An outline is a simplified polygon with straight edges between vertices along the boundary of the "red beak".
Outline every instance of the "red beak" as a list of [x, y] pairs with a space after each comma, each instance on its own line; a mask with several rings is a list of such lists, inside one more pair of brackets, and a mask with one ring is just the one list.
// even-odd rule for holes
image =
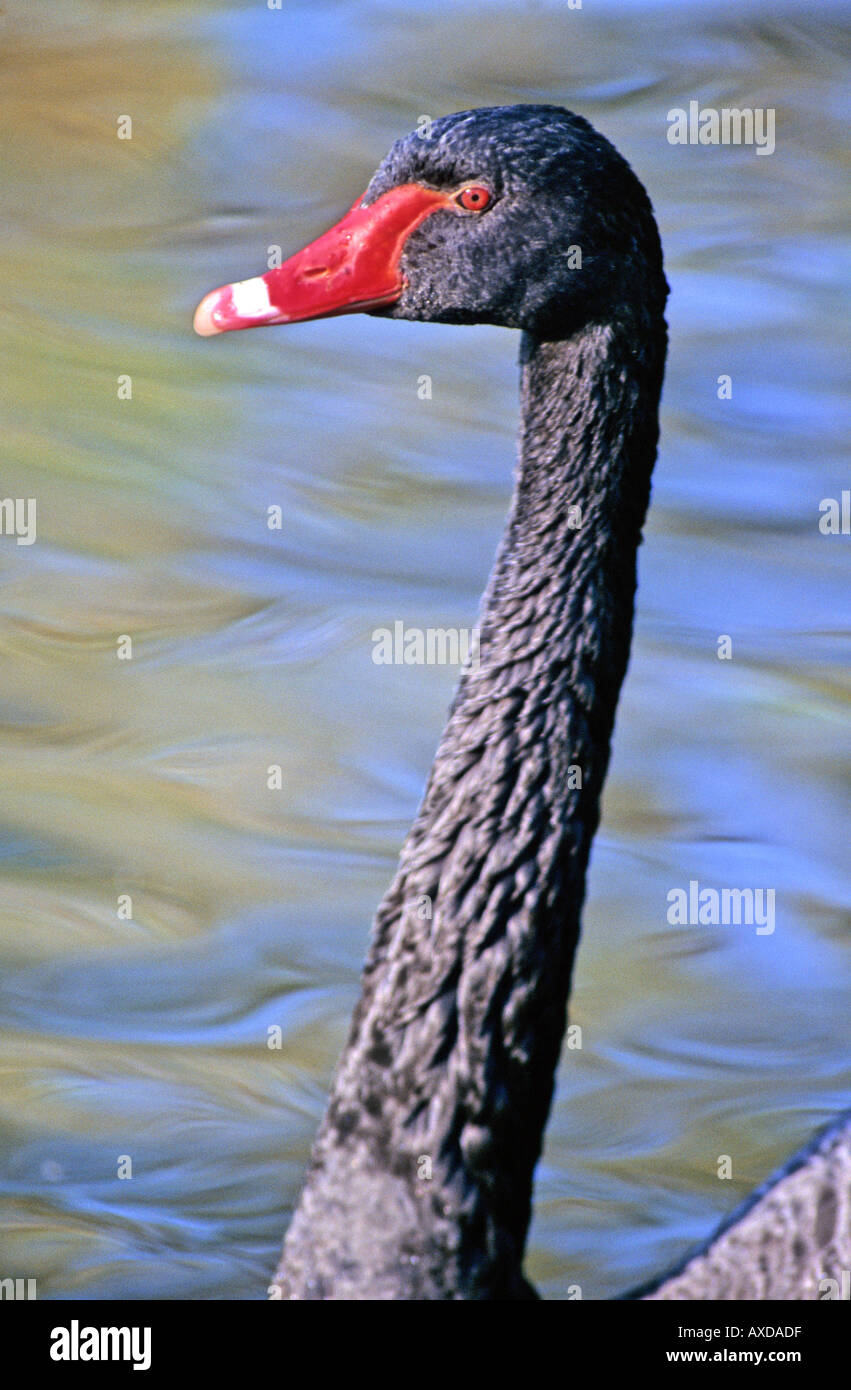
[[433, 210], [451, 204], [451, 195], [417, 184], [405, 184], [389, 190], [368, 207], [360, 207], [360, 198], [341, 221], [277, 268], [255, 278], [224, 286], [208, 294], [199, 305], [194, 318], [194, 330], [203, 336], [256, 326], [293, 322], [371, 309], [397, 301], [405, 287], [399, 262], [406, 239]]

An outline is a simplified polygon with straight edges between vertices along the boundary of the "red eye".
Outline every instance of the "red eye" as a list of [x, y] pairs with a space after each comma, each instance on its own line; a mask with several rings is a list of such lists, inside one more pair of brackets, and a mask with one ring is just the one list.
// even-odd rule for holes
[[466, 187], [454, 196], [456, 203], [467, 211], [478, 212], [487, 208], [492, 200], [492, 195], [489, 189], [482, 185], [473, 184]]

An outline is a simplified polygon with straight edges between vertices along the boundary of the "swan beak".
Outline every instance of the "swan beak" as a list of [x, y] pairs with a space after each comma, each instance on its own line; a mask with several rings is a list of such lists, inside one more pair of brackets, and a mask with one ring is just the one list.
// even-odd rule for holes
[[451, 203], [450, 195], [417, 183], [394, 187], [365, 208], [359, 198], [339, 223], [277, 267], [257, 277], [223, 286], [204, 296], [194, 316], [194, 331], [205, 337], [233, 330], [293, 322], [374, 309], [397, 301], [405, 285], [399, 261], [407, 238], [433, 210]]

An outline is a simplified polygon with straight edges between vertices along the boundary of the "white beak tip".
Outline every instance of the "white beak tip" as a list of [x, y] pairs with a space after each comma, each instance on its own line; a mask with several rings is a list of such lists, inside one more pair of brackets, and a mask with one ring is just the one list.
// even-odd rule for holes
[[215, 319], [215, 312], [221, 303], [221, 290], [216, 290], [207, 295], [199, 304], [194, 315], [193, 324], [194, 331], [203, 338], [215, 335], [223, 331]]

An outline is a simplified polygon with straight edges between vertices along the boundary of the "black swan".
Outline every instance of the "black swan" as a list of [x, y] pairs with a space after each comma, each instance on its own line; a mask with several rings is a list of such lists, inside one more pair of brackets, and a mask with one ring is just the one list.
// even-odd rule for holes
[[[638, 551], [657, 446], [659, 401], [666, 354], [666, 287], [659, 236], [648, 195], [623, 158], [585, 119], [553, 105], [518, 105], [454, 113], [397, 142], [342, 221], [275, 270], [206, 295], [194, 323], [201, 335], [360, 311], [431, 322], [496, 324], [521, 330], [522, 425], [519, 466], [508, 524], [483, 601], [478, 661], [464, 669], [417, 818], [403, 848], [397, 875], [378, 910], [359, 1003], [275, 1280], [274, 1296], [292, 1299], [508, 1299], [536, 1297], [521, 1271], [534, 1181], [563, 1033], [590, 846], [597, 824], [616, 706], [630, 651]], [[635, 1296], [667, 1297], [657, 1285]]]

